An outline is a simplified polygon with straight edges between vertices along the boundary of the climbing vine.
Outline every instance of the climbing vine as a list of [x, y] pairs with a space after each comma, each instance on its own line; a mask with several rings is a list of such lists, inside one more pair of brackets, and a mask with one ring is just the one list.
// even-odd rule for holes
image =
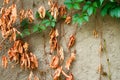
[[[73, 80], [74, 78], [73, 74], [70, 71], [70, 67], [72, 63], [75, 60], [76, 50], [75, 48], [72, 52], [71, 49], [75, 44], [76, 40], [76, 33], [71, 34], [66, 46], [67, 46], [69, 55], [70, 56], [66, 62], [65, 68], [68, 70], [68, 73], [65, 72], [62, 65], [64, 61], [64, 50], [59, 41], [60, 33], [56, 27], [58, 23], [69, 24], [73, 24], [77, 27], [82, 25], [84, 23], [89, 21], [90, 16], [98, 14], [99, 11], [101, 16], [110, 15], [111, 17], [120, 18], [120, 4], [119, 0], [65, 0], [64, 3], [65, 4], [59, 5], [57, 1], [48, 0], [48, 3], [49, 9], [45, 9], [45, 7], [43, 5], [39, 7], [35, 14], [35, 19], [33, 14], [33, 11], [31, 9], [25, 10], [22, 8], [18, 13], [16, 6], [17, 5], [13, 3], [10, 7], [5, 6], [9, 4], [9, 0], [4, 0], [3, 6], [2, 7], [0, 11], [0, 27], [3, 39], [0, 44], [1, 45], [5, 40], [9, 39], [10, 42], [13, 42], [13, 46], [8, 50], [8, 55], [3, 55], [2, 60], [2, 64], [4, 68], [7, 68], [8, 63], [8, 59], [17, 63], [18, 64], [19, 63], [21, 68], [30, 69], [31, 71], [29, 76], [28, 79], [29, 80], [31, 79], [31, 75], [33, 75], [32, 70], [37, 69], [38, 67], [38, 62], [37, 58], [33, 53], [29, 51], [29, 44], [26, 42], [22, 41], [22, 37], [23, 38], [37, 32], [41, 32], [45, 30], [50, 27], [51, 29], [50, 33], [49, 34], [50, 38], [49, 42], [50, 46], [50, 53], [53, 54], [54, 52], [54, 55], [50, 63], [50, 67], [55, 70], [53, 77], [54, 80], [58, 80], [62, 73], [65, 76], [66, 80]], [[108, 54], [106, 54], [106, 58], [108, 66], [109, 76], [109, 80], [111, 80], [110, 68], [109, 63]], [[100, 51], [100, 59], [101, 59], [101, 54], [103, 52], [103, 48], [105, 49], [103, 46], [103, 40], [101, 36]], [[100, 60], [99, 71], [100, 75], [102, 74], [106, 74], [102, 69], [102, 65]], [[97, 39], [98, 35], [96, 31], [96, 30], [94, 30], [93, 34]], [[38, 80], [38, 78], [36, 75], [34, 80]], [[16, 27], [17, 22], [20, 27], [17, 27], [17, 25]], [[18, 18], [18, 23], [17, 21]]]

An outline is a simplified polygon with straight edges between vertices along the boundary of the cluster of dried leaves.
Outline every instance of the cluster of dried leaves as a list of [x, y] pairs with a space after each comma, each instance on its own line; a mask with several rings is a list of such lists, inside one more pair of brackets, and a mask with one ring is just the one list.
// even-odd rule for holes
[[26, 10], [26, 11], [23, 9], [21, 9], [19, 13], [20, 22], [24, 20], [26, 18], [27, 18], [30, 20], [28, 21], [32, 23], [34, 20], [34, 18], [33, 13], [31, 9]]
[[[64, 51], [62, 47], [60, 46], [59, 46], [57, 38], [59, 35], [58, 31], [56, 30], [58, 29], [52, 29], [49, 35], [50, 37], [50, 42], [49, 40], [50, 46], [50, 50], [52, 54], [53, 52], [57, 51], [57, 55], [54, 55], [52, 58], [51, 62], [50, 63], [50, 67], [54, 69], [55, 69], [55, 71], [53, 77], [54, 80], [59, 80], [60, 75], [63, 74], [66, 78], [66, 80], [74, 80], [73, 77], [72, 73], [71, 72], [68, 76], [63, 70], [63, 68], [61, 64], [63, 63], [60, 63], [64, 61]], [[75, 56], [76, 52], [75, 50], [74, 52], [72, 52], [70, 56], [66, 62], [65, 68], [69, 71], [70, 69], [71, 63], [75, 60]], [[70, 35], [70, 41], [69, 39], [68, 46], [66, 47], [70, 48], [74, 45], [75, 41], [75, 38], [73, 34], [71, 37]]]
[[[39, 80], [38, 76], [34, 75], [32, 71], [31, 71], [27, 79], [28, 80]], [[34, 78], [34, 79], [31, 78], [35, 77]]]
[[10, 41], [15, 41], [16, 40], [16, 36], [17, 32], [19, 35], [20, 33], [17, 29], [13, 27], [13, 25], [16, 21], [17, 17], [17, 14], [16, 5], [14, 4], [12, 5], [8, 8], [4, 8], [3, 6], [0, 12], [1, 12], [0, 25], [0, 27], [3, 39], [4, 38], [5, 39], [9, 38]]
[[29, 47], [28, 43], [25, 42], [25, 43], [20, 40], [16, 40], [18, 41], [15, 41], [13, 47], [9, 49], [8, 54], [8, 56], [11, 62], [12, 61], [19, 62], [22, 69], [23, 68], [34, 69], [38, 68], [38, 62], [37, 58], [33, 53], [28, 51], [28, 45]]

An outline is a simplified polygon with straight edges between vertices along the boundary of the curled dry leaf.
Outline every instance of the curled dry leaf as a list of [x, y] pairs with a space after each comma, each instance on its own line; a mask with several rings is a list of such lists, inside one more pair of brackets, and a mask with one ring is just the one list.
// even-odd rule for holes
[[53, 19], [57, 19], [57, 18], [59, 14], [58, 5], [57, 1], [56, 3], [51, 3], [51, 1], [48, 2], [48, 3], [50, 6], [51, 7], [49, 11], [51, 12], [51, 15], [55, 18]]
[[57, 45], [58, 45], [56, 36], [57, 37], [59, 35], [57, 29], [52, 29], [50, 33], [49, 32], [50, 38], [50, 42], [49, 40], [50, 45], [50, 49], [51, 53], [56, 49], [57, 49]]
[[53, 80], [58, 80], [58, 78], [59, 78], [62, 71], [62, 67], [58, 67], [55, 71], [53, 76]]
[[68, 46], [68, 48], [72, 47], [75, 43], [75, 35], [71, 35], [69, 39]]
[[65, 67], [69, 70], [71, 64], [75, 59], [76, 51], [73, 52], [73, 54], [72, 52], [70, 57], [66, 62], [66, 63]]
[[7, 69], [8, 61], [6, 56], [2, 56], [2, 65], [5, 69], [6, 67]]
[[66, 8], [63, 4], [61, 7], [60, 5], [59, 12], [60, 16], [63, 16], [67, 13]]
[[48, 0], [48, 4], [51, 8], [53, 4], [53, 1], [52, 0]]
[[98, 73], [104, 76], [107, 76], [107, 74], [108, 73], [104, 72], [102, 64], [101, 63], [98, 67]]
[[45, 6], [40, 6], [39, 10], [38, 8], [38, 12], [40, 16], [40, 18], [44, 19], [43, 18], [45, 17], [46, 11], [44, 7]]
[[54, 56], [52, 59], [51, 64], [50, 62], [50, 67], [53, 68], [57, 68], [59, 65], [59, 57], [58, 56]]
[[31, 71], [29, 75], [27, 80], [32, 80], [33, 72]]
[[26, 53], [27, 50], [28, 52], [28, 47], [29, 45], [26, 41], [23, 46], [23, 47]]
[[101, 53], [104, 51], [104, 47], [102, 42], [101, 41], [99, 48], [99, 52], [101, 57]]
[[35, 75], [34, 78], [34, 80], [39, 80], [38, 76]]
[[64, 58], [64, 54], [63, 49], [64, 48], [60, 47], [59, 52], [60, 60], [62, 60], [63, 62]]
[[68, 76], [70, 77], [66, 77], [66, 80], [74, 80], [73, 74], [72, 73]]
[[66, 25], [67, 24], [71, 23], [72, 17], [71, 16], [67, 16], [65, 20]]
[[97, 29], [93, 30], [93, 34], [95, 38], [98, 38], [98, 32], [95, 30]]
[[26, 13], [27, 16], [26, 17], [28, 18], [31, 23], [35, 20], [34, 19], [33, 13], [31, 9], [27, 10]]
[[10, 0], [4, 0], [4, 3], [2, 4], [8, 4]]
[[22, 20], [25, 19], [27, 15], [25, 15], [25, 10], [21, 9], [19, 13], [20, 22], [24, 21]]

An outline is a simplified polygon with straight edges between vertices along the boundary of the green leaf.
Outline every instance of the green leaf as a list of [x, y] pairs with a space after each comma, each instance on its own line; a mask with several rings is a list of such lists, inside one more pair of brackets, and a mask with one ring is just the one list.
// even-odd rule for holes
[[74, 3], [73, 6], [74, 9], [78, 9], [79, 11], [80, 7], [79, 3]]
[[30, 21], [26, 18], [24, 19], [23, 20], [20, 24], [22, 27], [27, 26], [28, 26], [29, 22]]
[[93, 12], [94, 8], [93, 7], [89, 7], [87, 10], [88, 15], [91, 16]]
[[48, 20], [45, 24], [46, 27], [51, 25], [51, 22]]
[[65, 4], [68, 9], [69, 9], [73, 8], [73, 4], [71, 3], [67, 3]]
[[100, 5], [103, 5], [101, 4], [105, 1], [104, 0], [100, 0]]
[[53, 21], [51, 21], [51, 26], [54, 27], [55, 27], [55, 22]]
[[75, 0], [75, 2], [79, 3], [85, 1], [83, 0]]
[[33, 33], [38, 31], [39, 24], [37, 24], [32, 27], [33, 29], [32, 33], [33, 31]]
[[110, 13], [111, 16], [113, 17], [120, 18], [120, 7], [116, 7], [116, 8], [111, 10]]
[[88, 6], [87, 4], [83, 6], [83, 12], [87, 10], [89, 8], [89, 4]]
[[86, 15], [82, 18], [86, 21], [89, 21], [89, 16]]
[[24, 29], [22, 33], [23, 37], [25, 35], [30, 35], [29, 29]]
[[40, 16], [38, 12], [39, 11], [36, 11], [35, 16], [36, 18], [40, 18]]
[[46, 28], [47, 27], [43, 26], [38, 27], [42, 30], [46, 30]]

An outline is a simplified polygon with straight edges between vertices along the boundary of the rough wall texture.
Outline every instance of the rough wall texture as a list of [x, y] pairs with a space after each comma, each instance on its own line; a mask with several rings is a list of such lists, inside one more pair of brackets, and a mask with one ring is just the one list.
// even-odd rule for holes
[[[76, 45], [72, 48], [75, 49], [76, 49], [77, 53], [76, 60], [73, 64], [71, 68], [71, 73], [72, 71], [75, 77], [75, 80], [99, 80], [99, 75], [97, 72], [97, 68], [99, 64], [99, 58], [98, 51], [100, 42], [100, 38], [94, 38], [92, 32], [95, 28], [95, 20], [96, 20], [93, 15], [88, 23], [85, 24], [80, 27], [82, 28], [78, 28], [76, 36], [77, 38]], [[112, 80], [120, 80], [120, 44], [119, 42], [120, 38], [119, 33], [120, 35], [120, 20], [111, 18], [109, 17], [102, 18], [98, 15], [99, 16], [98, 18], [100, 22], [100, 26], [99, 24], [96, 25], [96, 29], [100, 32], [102, 28], [103, 34], [103, 38], [106, 40], [107, 46], [108, 55], [110, 60], [111, 66]], [[52, 80], [52, 74], [55, 71], [49, 68], [49, 63], [52, 57], [49, 53], [49, 36], [48, 36], [50, 29], [48, 29], [48, 30], [42, 33], [38, 34], [32, 34], [32, 35], [25, 38], [24, 41], [28, 41], [29, 45], [30, 43], [30, 48], [33, 53], [38, 57], [39, 61], [39, 69], [36, 71], [34, 71], [35, 74], [39, 76], [40, 80]], [[19, 68], [19, 65], [14, 66], [12, 69], [13, 63], [9, 63], [9, 68], [5, 69], [3, 69], [1, 64], [0, 65], [0, 80], [27, 80], [28, 74], [29, 76], [29, 71], [27, 70], [23, 70]], [[32, 8], [34, 11], [35, 12], [40, 5], [45, 5], [46, 9], [47, 7], [47, 0], [23, 0], [23, 6], [25, 9]], [[75, 26], [73, 25], [62, 25], [61, 27], [61, 31], [64, 27], [66, 40], [67, 41], [69, 40], [69, 36], [74, 32], [75, 28]], [[60, 44], [63, 46], [65, 55], [65, 59], [66, 59], [70, 56], [67, 56], [70, 53], [67, 53], [67, 48], [65, 44], [66, 44], [64, 37], [62, 37], [60, 41]], [[6, 42], [6, 47], [1, 51], [0, 52], [0, 60], [2, 55], [7, 54], [7, 50], [9, 46], [10, 47], [9, 43]], [[107, 66], [105, 55], [103, 53], [102, 62], [102, 63], [106, 72], [108, 71]], [[17, 4], [19, 9], [21, 7], [21, 3], [19, 1]], [[62, 4], [64, 0], [58, 0], [60, 4]], [[46, 46], [45, 48], [46, 52], [45, 54], [44, 52], [44, 42]], [[104, 76], [102, 80], [109, 80], [105, 77]], [[60, 28], [60, 27], [59, 23], [57, 26], [59, 26], [56, 28]], [[33, 3], [36, 4], [34, 8], [33, 6]], [[2, 40], [2, 38], [0, 37], [1, 38], [0, 40]], [[1, 5], [2, 3], [2, 2], [0, 3]], [[62, 31], [61, 32], [62, 35]], [[1, 63], [1, 59], [0, 62]]]

